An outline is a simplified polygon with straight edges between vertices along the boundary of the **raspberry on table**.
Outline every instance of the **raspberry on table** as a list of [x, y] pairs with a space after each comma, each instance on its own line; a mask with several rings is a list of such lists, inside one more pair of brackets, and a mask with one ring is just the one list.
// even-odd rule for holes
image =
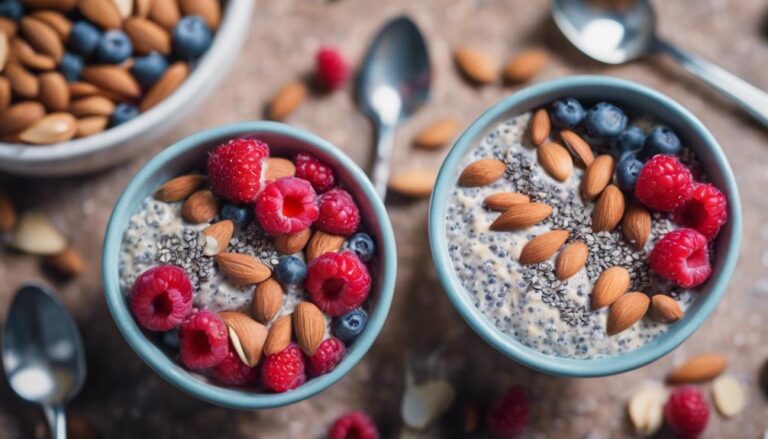
[[488, 430], [491, 436], [498, 439], [505, 439], [522, 433], [529, 423], [530, 413], [530, 397], [529, 393], [526, 389], [519, 387], [511, 387], [490, 409], [487, 416], [487, 424]]
[[139, 324], [144, 328], [151, 331], [168, 331], [179, 326], [192, 310], [193, 300], [192, 285], [185, 271], [177, 266], [163, 265], [144, 271], [134, 282], [129, 300], [131, 309]]
[[708, 422], [709, 412], [709, 408], [706, 399], [700, 390], [692, 386], [688, 385], [676, 388], [672, 391], [664, 409], [664, 413], [666, 421], [674, 432], [685, 438], [696, 438], [705, 430]]
[[695, 287], [703, 283], [710, 277], [712, 270], [709, 258], [708, 243], [706, 237], [696, 230], [685, 228], [668, 232], [657, 242], [650, 255], [649, 259], [650, 267], [656, 274], [685, 288]]
[[306, 381], [305, 365], [302, 352], [297, 343], [291, 343], [284, 349], [278, 353], [265, 358], [262, 366], [261, 375], [262, 382], [266, 388], [272, 391], [280, 393], [299, 387]]
[[724, 194], [714, 186], [710, 184], [698, 183], [694, 183], [692, 195], [691, 199], [684, 205], [677, 209], [673, 214], [675, 221], [684, 226], [696, 230], [701, 233], [710, 241], [716, 237], [721, 227], [726, 223], [728, 218], [727, 207], [727, 200]]
[[306, 229], [319, 218], [319, 210], [316, 203], [316, 193], [309, 182], [295, 177], [283, 177], [269, 184], [258, 196], [254, 210], [256, 218], [264, 231], [271, 235], [276, 236], [286, 234], [294, 234]]
[[336, 179], [335, 174], [332, 168], [315, 156], [307, 153], [299, 153], [294, 157], [294, 162], [296, 169], [296, 177], [304, 179], [310, 182], [317, 193], [322, 193], [327, 191], [335, 185]]
[[379, 439], [379, 434], [378, 430], [372, 419], [365, 413], [361, 411], [354, 411], [346, 414], [336, 420], [329, 431], [328, 435], [330, 439]]
[[215, 380], [223, 384], [233, 386], [244, 386], [256, 384], [259, 379], [259, 370], [255, 367], [250, 367], [242, 362], [230, 344], [227, 354], [221, 362], [211, 370], [212, 375]]
[[342, 54], [337, 48], [331, 47], [323, 47], [317, 52], [315, 62], [315, 77], [319, 85], [325, 89], [331, 91], [341, 88], [346, 82], [349, 76], [349, 68]]
[[360, 222], [360, 215], [359, 210], [351, 195], [346, 191], [337, 187], [323, 194], [319, 198], [319, 216], [315, 224], [317, 228], [328, 233], [339, 235], [348, 236], [352, 234], [358, 229]]
[[235, 204], [248, 204], [253, 202], [262, 189], [263, 185], [263, 169], [264, 161], [269, 155], [269, 149], [267, 144], [257, 139], [251, 138], [237, 138], [216, 147], [211, 151], [207, 163], [207, 171], [209, 181], [215, 194]]
[[190, 316], [183, 322], [179, 331], [180, 345], [180, 359], [185, 366], [191, 369], [203, 369], [215, 367], [225, 359], [229, 351], [229, 339], [226, 325], [218, 315], [210, 311], [200, 310]]
[[308, 358], [307, 363], [308, 371], [311, 376], [318, 376], [329, 372], [333, 370], [343, 358], [346, 352], [346, 348], [343, 342], [333, 336], [321, 342], [315, 354]]
[[645, 164], [639, 174], [635, 186], [635, 195], [640, 201], [652, 210], [664, 212], [670, 212], [683, 205], [691, 198], [693, 190], [693, 181], [691, 172], [675, 156], [667, 155], [656, 155]]
[[313, 303], [325, 313], [333, 317], [339, 316], [360, 306], [368, 296], [371, 286], [371, 277], [365, 265], [356, 254], [350, 251], [345, 251], [338, 253], [328, 252], [311, 261], [309, 265], [305, 286]]

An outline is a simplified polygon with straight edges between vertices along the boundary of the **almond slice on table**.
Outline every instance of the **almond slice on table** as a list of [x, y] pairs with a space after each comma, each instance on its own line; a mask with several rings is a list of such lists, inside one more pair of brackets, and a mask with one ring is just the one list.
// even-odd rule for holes
[[629, 328], [643, 317], [649, 308], [650, 300], [646, 294], [641, 292], [631, 292], [621, 296], [611, 305], [608, 316], [607, 327], [607, 334], [614, 335], [623, 331]]
[[250, 255], [235, 253], [220, 253], [214, 257], [218, 267], [233, 283], [240, 285], [249, 285], [261, 283], [270, 277], [272, 271], [258, 259]]
[[106, 116], [88, 116], [76, 120], [76, 131], [75, 138], [80, 138], [90, 136], [103, 131], [107, 126], [110, 119]]
[[652, 228], [652, 220], [651, 215], [646, 208], [638, 203], [633, 203], [627, 208], [622, 221], [622, 231], [626, 240], [635, 248], [639, 250], [644, 248]]
[[649, 436], [658, 432], [663, 424], [663, 410], [668, 398], [668, 392], [659, 382], [646, 386], [634, 395], [630, 400], [627, 407], [629, 417], [637, 433], [642, 435]]
[[584, 267], [589, 255], [589, 248], [583, 241], [575, 241], [565, 246], [565, 247], [557, 257], [555, 265], [556, 271], [556, 275], [559, 280], [565, 280], [573, 276]]
[[70, 278], [78, 276], [84, 272], [86, 267], [86, 263], [82, 256], [74, 248], [68, 248], [60, 253], [47, 257], [47, 263], [62, 275]]
[[532, 264], [536, 264], [544, 261], [552, 257], [555, 253], [566, 241], [570, 235], [568, 231], [560, 230], [553, 230], [541, 234], [528, 241], [522, 250], [519, 259], [521, 264], [525, 265]]
[[529, 125], [529, 137], [534, 145], [539, 146], [543, 144], [549, 137], [551, 130], [551, 122], [547, 110], [543, 108], [539, 108], [532, 116]]
[[30, 144], [45, 145], [67, 141], [73, 138], [77, 129], [76, 120], [71, 114], [62, 112], [50, 113], [19, 133], [19, 138], [23, 141]]
[[193, 15], [197, 15], [203, 18], [203, 19], [210, 28], [214, 30], [218, 28], [221, 20], [221, 5], [219, 0], [180, 0], [180, 7], [185, 16]]
[[295, 175], [296, 169], [294, 163], [290, 160], [283, 158], [275, 157], [267, 158], [266, 165], [266, 181], [275, 180], [284, 177], [291, 177]]
[[570, 130], [561, 130], [560, 135], [566, 147], [577, 160], [585, 166], [589, 166], [594, 160], [594, 155], [590, 145], [576, 133]]
[[505, 211], [491, 224], [490, 229], [494, 231], [505, 231], [518, 230], [526, 228], [541, 222], [550, 216], [552, 212], [552, 208], [544, 203], [535, 203], [530, 203], [515, 205], [511, 206]]
[[282, 287], [274, 278], [269, 278], [257, 285], [254, 291], [252, 299], [252, 306], [254, 318], [261, 323], [266, 324], [272, 320], [279, 312], [283, 304], [284, 296]]
[[402, 195], [415, 198], [424, 197], [428, 197], [432, 193], [437, 177], [437, 170], [433, 169], [411, 169], [393, 175], [389, 180], [388, 185], [389, 189]]
[[218, 313], [227, 326], [231, 344], [241, 361], [246, 365], [250, 367], [254, 367], [259, 363], [268, 332], [265, 326], [243, 313], [239, 312], [226, 311]]
[[67, 41], [71, 30], [72, 24], [70, 20], [65, 17], [62, 13], [51, 10], [37, 10], [39, 11], [34, 11], [29, 15], [43, 22], [52, 28], [58, 35], [62, 42]]
[[293, 314], [293, 324], [297, 340], [303, 352], [308, 356], [314, 355], [325, 334], [325, 319], [322, 312], [318, 307], [309, 302], [301, 302], [296, 307]]
[[597, 310], [613, 304], [618, 299], [627, 292], [630, 286], [630, 274], [624, 267], [614, 266], [603, 271], [593, 285], [591, 305], [593, 310]]
[[187, 198], [182, 207], [182, 218], [187, 222], [191, 224], [199, 224], [209, 222], [215, 217], [219, 209], [218, 203], [213, 193], [209, 190], [199, 190]]
[[149, 18], [164, 27], [166, 30], [171, 31], [181, 17], [180, 7], [177, 0], [153, 0], [149, 12]]
[[278, 121], [283, 120], [298, 108], [304, 101], [308, 94], [308, 90], [306, 86], [302, 81], [294, 80], [283, 85], [277, 92], [271, 100], [267, 113], [269, 119]]
[[484, 199], [484, 204], [486, 208], [495, 211], [504, 212], [510, 207], [516, 205], [529, 203], [530, 199], [528, 196], [520, 193], [512, 192], [507, 192], [505, 193], [499, 193], [490, 195]]
[[20, 65], [14, 62], [6, 65], [4, 72], [14, 93], [23, 98], [36, 98], [39, 91], [39, 83], [37, 77]]
[[20, 29], [26, 40], [35, 50], [51, 57], [58, 62], [61, 58], [64, 52], [64, 47], [61, 39], [55, 30], [45, 22], [28, 15], [23, 17], [20, 22]]
[[459, 123], [455, 119], [447, 118], [445, 119], [437, 120], [421, 130], [415, 137], [413, 142], [415, 146], [426, 149], [437, 149], [442, 147], [449, 143], [459, 132]]
[[70, 101], [69, 88], [66, 80], [63, 75], [57, 72], [48, 72], [39, 76], [39, 99], [49, 111], [67, 111]]
[[500, 160], [494, 159], [480, 159], [470, 164], [463, 170], [458, 179], [459, 185], [467, 187], [474, 187], [487, 185], [493, 183], [503, 176], [506, 170], [506, 164]]
[[715, 379], [712, 386], [713, 399], [718, 410], [725, 418], [732, 418], [742, 412], [746, 405], [747, 399], [746, 393], [741, 382], [734, 377], [729, 375], [723, 375]]
[[69, 106], [69, 111], [77, 117], [96, 116], [110, 116], [114, 111], [115, 107], [115, 103], [105, 97], [96, 95], [74, 100]]
[[498, 76], [497, 68], [488, 55], [483, 52], [473, 48], [465, 47], [459, 47], [454, 52], [454, 60], [458, 68], [465, 78], [476, 84], [486, 84], [495, 82]]
[[664, 323], [671, 323], [676, 321], [683, 317], [683, 312], [681, 307], [677, 301], [668, 295], [660, 294], [656, 294], [651, 299], [651, 313], [655, 320]]
[[566, 181], [572, 175], [573, 169], [573, 160], [569, 152], [561, 145], [554, 143], [545, 143], [537, 148], [537, 154], [539, 163], [549, 175], [559, 181]]
[[160, 79], [150, 88], [140, 105], [140, 110], [143, 112], [147, 111], [172, 94], [175, 90], [179, 88], [189, 75], [189, 66], [184, 61], [177, 61], [169, 67]]
[[709, 380], [718, 376], [724, 371], [727, 365], [727, 360], [723, 355], [715, 354], [700, 354], [690, 358], [674, 370], [667, 376], [667, 380], [671, 383], [679, 384], [682, 383], [695, 383]]
[[226, 250], [229, 245], [231, 239], [234, 232], [234, 223], [230, 220], [222, 220], [207, 227], [203, 232], [206, 239], [206, 244], [202, 252], [207, 256], [213, 256]]
[[318, 230], [316, 230], [307, 245], [305, 251], [307, 263], [324, 254], [330, 252], [338, 252], [343, 246], [345, 239], [343, 236], [335, 235]]
[[43, 105], [35, 101], [21, 101], [10, 106], [7, 110], [0, 114], [0, 136], [18, 133], [22, 130], [30, 126], [44, 117], [46, 113]]
[[624, 215], [625, 207], [625, 201], [623, 192], [615, 185], [609, 184], [603, 191], [597, 201], [592, 213], [591, 225], [594, 232], [606, 231], [614, 229], [621, 221]]
[[16, 226], [18, 218], [16, 209], [10, 197], [6, 194], [0, 193], [0, 232], [11, 232]]
[[79, 0], [78, 5], [80, 12], [93, 23], [102, 28], [107, 30], [120, 28], [122, 24], [123, 18], [118, 8], [113, 1], [107, 0]]
[[205, 186], [207, 182], [206, 175], [190, 174], [176, 177], [163, 184], [154, 194], [154, 198], [159, 201], [170, 203], [184, 200], [201, 188]]
[[164, 28], [154, 22], [144, 18], [136, 17], [131, 17], [124, 21], [123, 28], [130, 39], [133, 45], [134, 50], [139, 54], [144, 55], [156, 51], [164, 55], [169, 55], [171, 52], [171, 36]]
[[527, 49], [519, 53], [509, 61], [503, 70], [503, 76], [506, 82], [511, 83], [519, 83], [529, 80], [542, 70], [549, 58], [548, 52], [542, 49]]
[[276, 236], [274, 239], [274, 244], [276, 249], [280, 254], [291, 255], [299, 252], [303, 250], [313, 235], [310, 227], [294, 234], [288, 234]]
[[606, 153], [595, 158], [593, 162], [587, 166], [582, 179], [581, 191], [582, 197], [586, 200], [591, 200], [597, 197], [606, 188], [613, 178], [615, 165], [614, 158]]
[[10, 244], [17, 249], [21, 251], [29, 254], [46, 256], [60, 253], [67, 248], [67, 240], [54, 226], [46, 217], [39, 213], [33, 212], [27, 212], [21, 216], [11, 238]]
[[[81, 76], [82, 80], [86, 81], [115, 94], [130, 98], [138, 98], [141, 94], [141, 89], [139, 85], [130, 73], [124, 67], [108, 65], [96, 65], [85, 67], [82, 71]], [[167, 70], [163, 77], [169, 74]], [[156, 84], [149, 93], [158, 85]], [[158, 82], [162, 82], [162, 77]]]
[[292, 332], [292, 319], [291, 315], [284, 315], [277, 319], [270, 327], [264, 347], [263, 351], [265, 355], [273, 355], [280, 352], [290, 344]]

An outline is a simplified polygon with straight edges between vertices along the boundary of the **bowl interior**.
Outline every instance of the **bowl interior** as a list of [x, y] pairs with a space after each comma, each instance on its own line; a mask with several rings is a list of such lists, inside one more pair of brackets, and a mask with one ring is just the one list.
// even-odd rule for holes
[[[118, 327], [137, 354], [158, 373], [174, 385], [204, 400], [228, 407], [249, 409], [275, 407], [296, 402], [314, 395], [339, 380], [358, 362], [370, 347], [383, 326], [392, 298], [396, 268], [396, 253], [393, 233], [385, 208], [364, 173], [338, 149], [321, 138], [286, 125], [269, 122], [250, 122], [223, 126], [202, 132], [180, 141], [162, 152], [147, 164], [130, 183], [119, 200], [110, 219], [105, 242], [103, 261], [103, 272], [107, 302]], [[373, 286], [370, 298], [371, 304], [369, 321], [364, 332], [349, 349], [346, 358], [330, 373], [310, 380], [298, 389], [280, 394], [258, 394], [251, 391], [217, 386], [188, 371], [167, 355], [163, 349], [152, 340], [156, 338], [142, 330], [133, 319], [120, 289], [118, 266], [122, 237], [132, 215], [137, 212], [142, 201], [164, 182], [173, 177], [196, 170], [203, 170], [208, 150], [219, 143], [240, 136], [255, 136], [267, 142], [273, 156], [289, 157], [300, 151], [311, 152], [327, 162], [335, 169], [341, 183], [354, 197], [360, 209], [365, 229], [370, 232], [378, 246], [377, 255], [372, 265]]]
[[[433, 256], [443, 286], [455, 306], [469, 324], [490, 344], [508, 356], [532, 368], [551, 374], [570, 376], [601, 376], [624, 372], [651, 362], [669, 352], [685, 340], [708, 316], [722, 297], [737, 260], [741, 237], [741, 210], [737, 186], [728, 162], [715, 139], [691, 113], [664, 95], [632, 82], [602, 76], [577, 76], [544, 83], [517, 92], [494, 106], [474, 122], [456, 142], [442, 166], [431, 201], [429, 230]], [[697, 296], [683, 318], [654, 340], [631, 352], [602, 358], [579, 360], [545, 355], [524, 345], [508, 335], [501, 333], [474, 305], [454, 272], [445, 237], [446, 224], [445, 217], [449, 195], [458, 178], [460, 159], [499, 123], [517, 115], [537, 108], [563, 97], [574, 97], [589, 105], [598, 101], [609, 101], [628, 111], [631, 116], [650, 115], [658, 122], [667, 124], [677, 132], [685, 145], [693, 149], [710, 181], [724, 192], [729, 202], [729, 220], [718, 235], [713, 260], [713, 274], [705, 284], [697, 288]]]

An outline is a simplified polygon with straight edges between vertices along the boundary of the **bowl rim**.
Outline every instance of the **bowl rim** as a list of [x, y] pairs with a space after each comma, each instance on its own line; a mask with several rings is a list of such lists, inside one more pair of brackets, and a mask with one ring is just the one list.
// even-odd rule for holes
[[[442, 286], [454, 306], [470, 327], [494, 348], [510, 358], [530, 368], [552, 375], [576, 377], [596, 377], [616, 374], [643, 366], [667, 354], [688, 338], [712, 312], [724, 294], [738, 258], [741, 241], [742, 215], [738, 188], [731, 168], [721, 148], [713, 136], [693, 114], [666, 95], [634, 82], [612, 77], [597, 75], [580, 75], [555, 79], [525, 88], [501, 100], [477, 118], [458, 138], [440, 168], [430, 204], [428, 229], [433, 260]], [[503, 334], [476, 308], [462, 299], [467, 295], [455, 275], [445, 236], [445, 214], [451, 190], [455, 184], [455, 174], [461, 159], [483, 133], [514, 107], [527, 104], [541, 95], [557, 92], [564, 96], [570, 88], [591, 87], [622, 89], [631, 93], [644, 96], [677, 114], [683, 123], [689, 126], [696, 132], [720, 169], [729, 197], [732, 233], [725, 250], [720, 277], [711, 280], [706, 296], [696, 299], [702, 302], [695, 315], [676, 324], [675, 329], [661, 343], [646, 345], [627, 353], [591, 359], [574, 359], [547, 355], [525, 346], [510, 336]]]
[[[279, 407], [306, 399], [326, 389], [344, 377], [364, 356], [380, 333], [389, 312], [394, 291], [397, 263], [395, 238], [386, 208], [366, 175], [350, 157], [325, 139], [301, 129], [280, 123], [267, 121], [255, 121], [228, 124], [204, 130], [176, 142], [161, 152], [140, 169], [121, 194], [109, 219], [102, 255], [102, 273], [106, 302], [116, 325], [128, 343], [140, 358], [165, 380], [178, 388], [206, 401], [222, 406], [239, 409], [258, 409]], [[125, 299], [120, 290], [118, 267], [121, 244], [124, 230], [117, 230], [118, 218], [130, 217], [138, 207], [129, 201], [138, 198], [145, 191], [141, 188], [170, 161], [202, 144], [224, 137], [234, 137], [245, 133], [281, 135], [293, 138], [335, 158], [357, 183], [370, 201], [380, 227], [383, 240], [379, 245], [383, 254], [380, 296], [376, 307], [371, 312], [365, 329], [341, 363], [330, 373], [314, 378], [296, 389], [284, 393], [268, 394], [252, 393], [241, 389], [222, 387], [195, 379], [192, 372], [183, 370], [144, 334], [131, 315]]]

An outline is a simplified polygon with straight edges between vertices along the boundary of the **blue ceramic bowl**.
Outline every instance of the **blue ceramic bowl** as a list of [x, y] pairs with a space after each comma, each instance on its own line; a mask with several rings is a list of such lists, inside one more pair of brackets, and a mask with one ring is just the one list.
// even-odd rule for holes
[[[195, 134], [176, 143], [161, 152], [142, 168], [129, 184], [117, 202], [108, 225], [103, 252], [103, 278], [107, 303], [114, 320], [128, 343], [147, 364], [168, 382], [198, 398], [222, 406], [241, 409], [257, 409], [278, 407], [306, 399], [322, 391], [342, 378], [360, 361], [376, 339], [386, 319], [392, 299], [396, 274], [396, 251], [393, 231], [385, 208], [367, 177], [357, 165], [340, 150], [320, 137], [287, 125], [271, 122], [246, 122], [221, 126]], [[170, 178], [204, 166], [209, 149], [226, 140], [245, 135], [257, 137], [268, 142], [273, 156], [288, 156], [301, 151], [310, 152], [328, 163], [335, 169], [340, 181], [357, 201], [366, 228], [378, 244], [378, 256], [372, 270], [373, 286], [370, 298], [372, 306], [366, 329], [349, 348], [346, 356], [332, 372], [309, 380], [302, 386], [289, 392], [277, 394], [263, 394], [243, 389], [223, 387], [211, 383], [184, 368], [152, 341], [138, 325], [132, 316], [119, 286], [119, 265], [122, 237], [131, 217], [139, 208], [143, 200]]]
[[[604, 376], [628, 371], [654, 361], [674, 349], [695, 331], [712, 312], [724, 294], [737, 260], [740, 246], [742, 222], [740, 202], [734, 175], [723, 152], [712, 135], [694, 115], [673, 100], [648, 88], [632, 82], [603, 76], [576, 76], [563, 78], [536, 85], [517, 92], [497, 104], [478, 118], [459, 138], [448, 155], [440, 171], [431, 201], [429, 221], [429, 232], [433, 258], [443, 287], [456, 308], [473, 329], [492, 346], [507, 356], [526, 366], [549, 374], [577, 377]], [[500, 122], [564, 97], [574, 97], [591, 104], [600, 101], [610, 101], [634, 113], [647, 114], [672, 127], [679, 135], [685, 144], [694, 150], [712, 183], [724, 192], [729, 202], [729, 221], [722, 229], [716, 243], [713, 261], [713, 273], [709, 281], [699, 288], [695, 299], [681, 320], [669, 326], [668, 330], [653, 341], [636, 350], [623, 354], [587, 360], [569, 359], [546, 355], [525, 346], [510, 336], [502, 333], [476, 308], [453, 270], [445, 237], [447, 208], [451, 191], [455, 187], [460, 170], [458, 166], [463, 156]]]

